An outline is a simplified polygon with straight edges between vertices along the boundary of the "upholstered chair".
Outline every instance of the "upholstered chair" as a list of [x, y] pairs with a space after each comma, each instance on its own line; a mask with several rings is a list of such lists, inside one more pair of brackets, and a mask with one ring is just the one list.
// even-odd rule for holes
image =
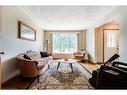
[[87, 53], [84, 51], [78, 51], [74, 53], [74, 57], [75, 59], [80, 61], [84, 61], [88, 60]]

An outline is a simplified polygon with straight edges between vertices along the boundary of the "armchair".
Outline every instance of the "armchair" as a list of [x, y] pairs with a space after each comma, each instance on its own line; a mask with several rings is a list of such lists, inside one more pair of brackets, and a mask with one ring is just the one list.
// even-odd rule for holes
[[78, 51], [73, 54], [75, 59], [80, 61], [84, 61], [88, 60], [88, 57], [86, 52], [84, 51]]

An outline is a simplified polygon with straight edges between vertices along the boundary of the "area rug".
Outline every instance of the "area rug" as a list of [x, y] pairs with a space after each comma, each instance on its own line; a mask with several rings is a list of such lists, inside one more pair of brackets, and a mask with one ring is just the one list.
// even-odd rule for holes
[[69, 65], [69, 63], [65, 62], [67, 63], [61, 63], [58, 69], [57, 70], [58, 62], [55, 62], [55, 61], [51, 63], [50, 67], [51, 68], [47, 70], [40, 78], [40, 83], [38, 83], [32, 86], [31, 89], [41, 89], [39, 90], [47, 89], [51, 89], [49, 90], [56, 89], [64, 89], [62, 90], [67, 89], [95, 89], [89, 84], [88, 80], [91, 76], [91, 74], [78, 63], [77, 62], [73, 62], [72, 67], [73, 65], [73, 73], [72, 70]]

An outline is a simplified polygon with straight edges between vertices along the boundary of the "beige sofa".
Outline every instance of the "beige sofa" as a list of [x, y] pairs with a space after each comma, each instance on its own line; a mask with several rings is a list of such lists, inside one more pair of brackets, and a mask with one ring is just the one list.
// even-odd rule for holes
[[[45, 72], [45, 71], [48, 67], [52, 60], [52, 56], [41, 58], [41, 56], [39, 52], [33, 51], [28, 52], [23, 54], [18, 55], [17, 58], [17, 63], [19, 64], [21, 75], [24, 77], [38, 77], [38, 82], [39, 80], [39, 76]], [[24, 54], [28, 54], [26, 55], [29, 56], [31, 60], [24, 58]]]

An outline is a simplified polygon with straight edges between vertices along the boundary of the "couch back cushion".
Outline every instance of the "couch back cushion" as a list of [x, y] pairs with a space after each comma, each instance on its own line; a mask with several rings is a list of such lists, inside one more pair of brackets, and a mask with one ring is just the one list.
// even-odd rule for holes
[[34, 60], [42, 58], [41, 57], [40, 53], [35, 51], [31, 51], [27, 53], [26, 52], [27, 56], [29, 56], [31, 60]]

